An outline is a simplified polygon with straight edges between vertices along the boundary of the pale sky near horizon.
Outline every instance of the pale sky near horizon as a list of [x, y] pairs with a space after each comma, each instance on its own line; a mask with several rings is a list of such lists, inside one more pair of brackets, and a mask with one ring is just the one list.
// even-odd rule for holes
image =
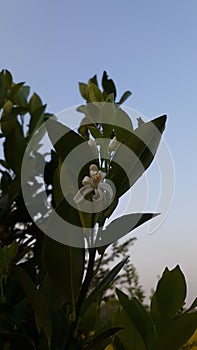
[[[168, 119], [164, 136], [171, 153], [175, 168], [175, 193], [170, 211], [165, 221], [154, 234], [148, 234], [146, 225], [136, 230], [134, 234], [138, 239], [131, 251], [131, 259], [140, 275], [140, 281], [147, 294], [157, 281], [157, 276], [161, 274], [165, 266], [171, 268], [179, 263], [187, 278], [189, 291], [188, 297], [190, 301], [197, 295], [197, 235], [195, 222], [197, 209], [196, 162], [197, 136], [197, 0], [181, 1], [140, 0], [104, 1], [95, 2], [89, 0], [85, 1], [9, 0], [1, 2], [1, 18], [0, 25], [1, 41], [0, 70], [4, 68], [10, 70], [16, 82], [24, 81], [40, 95], [49, 112], [57, 113], [64, 109], [80, 104], [82, 100], [78, 91], [78, 81], [86, 82], [96, 73], [100, 81], [104, 69], [113, 78], [118, 88], [118, 97], [128, 88], [133, 93], [126, 105], [145, 115], [148, 120], [167, 113]], [[157, 174], [156, 163], [148, 170], [150, 197], [158, 197]], [[169, 175], [168, 163], [163, 171]], [[152, 210], [150, 202], [150, 208], [146, 207], [146, 211]]]

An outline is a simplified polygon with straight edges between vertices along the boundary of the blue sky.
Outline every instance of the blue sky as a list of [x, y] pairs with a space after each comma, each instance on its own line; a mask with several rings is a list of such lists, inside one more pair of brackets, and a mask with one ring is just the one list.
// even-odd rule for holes
[[[79, 81], [86, 81], [96, 73], [100, 79], [104, 69], [114, 79], [118, 87], [118, 95], [129, 89], [134, 93], [126, 104], [143, 114], [149, 119], [165, 114], [169, 115], [165, 138], [172, 154], [175, 166], [176, 186], [174, 198], [170, 213], [156, 233], [149, 235], [146, 228], [136, 230], [137, 242], [131, 252], [131, 259], [135, 264], [140, 275], [140, 280], [147, 292], [156, 283], [157, 277], [166, 265], [170, 268], [179, 263], [187, 277], [189, 288], [189, 299], [195, 296], [197, 291], [196, 267], [197, 263], [197, 236], [195, 220], [197, 211], [196, 160], [197, 139], [196, 135], [197, 125], [197, 46], [196, 42], [197, 34], [197, 0], [170, 1], [146, 0], [132, 1], [128, 0], [116, 1], [84, 1], [8, 0], [2, 2], [0, 27], [1, 41], [0, 69], [9, 69], [17, 82], [24, 81], [42, 97], [43, 102], [48, 103], [48, 111], [55, 113], [82, 102], [77, 85]], [[156, 181], [154, 164], [148, 173]], [[150, 188], [154, 198], [156, 190], [150, 180]], [[169, 170], [166, 166], [167, 175]]]

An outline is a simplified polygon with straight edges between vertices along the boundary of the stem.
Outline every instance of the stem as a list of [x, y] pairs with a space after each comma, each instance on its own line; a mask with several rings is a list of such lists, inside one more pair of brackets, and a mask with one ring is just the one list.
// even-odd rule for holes
[[96, 252], [96, 248], [89, 248], [89, 258], [88, 265], [85, 278], [83, 283], [79, 297], [77, 303], [76, 307], [76, 311], [75, 320], [71, 325], [68, 337], [65, 340], [62, 349], [64, 350], [68, 350], [69, 348], [69, 344], [73, 337], [73, 334], [77, 326], [80, 312], [82, 305], [87, 293], [92, 279], [94, 275], [94, 267]]
[[[74, 322], [76, 318], [76, 307], [74, 295], [73, 288], [73, 277], [72, 264], [70, 264], [71, 273], [70, 274], [70, 282], [71, 294], [71, 298], [72, 314], [72, 321]], [[71, 254], [71, 250], [69, 250], [69, 254]], [[71, 261], [71, 257], [70, 255], [70, 259]]]
[[95, 277], [101, 265], [105, 251], [104, 250], [101, 254], [100, 258], [97, 264], [96, 268], [94, 272], [94, 275]]
[[91, 281], [94, 275], [94, 267], [96, 252], [96, 248], [89, 248], [89, 260], [86, 274], [81, 290], [77, 304], [76, 310], [77, 316], [79, 315], [80, 311], [82, 305], [89, 288]]

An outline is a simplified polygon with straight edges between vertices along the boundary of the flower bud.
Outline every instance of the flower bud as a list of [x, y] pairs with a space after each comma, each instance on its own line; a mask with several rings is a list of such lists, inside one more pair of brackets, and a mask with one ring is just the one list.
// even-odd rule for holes
[[98, 169], [96, 165], [95, 164], [91, 164], [89, 168], [90, 174], [90, 176], [94, 176], [98, 171]]
[[119, 142], [118, 142], [116, 137], [114, 137], [109, 144], [108, 148], [108, 152], [111, 153], [115, 151], [116, 151], [116, 150], [118, 146]]
[[88, 144], [90, 147], [93, 153], [97, 158], [98, 156], [98, 151], [97, 146], [95, 141], [91, 139], [89, 139]]

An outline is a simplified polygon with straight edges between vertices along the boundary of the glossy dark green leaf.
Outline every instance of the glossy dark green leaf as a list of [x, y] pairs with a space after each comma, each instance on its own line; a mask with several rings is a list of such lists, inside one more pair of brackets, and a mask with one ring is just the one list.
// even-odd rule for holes
[[124, 259], [115, 266], [103, 279], [97, 286], [85, 301], [83, 305], [82, 304], [81, 314], [83, 314], [89, 306], [92, 303], [96, 301], [97, 297], [103, 293], [107, 288], [113, 280], [123, 267], [128, 259], [127, 257], [126, 259]]
[[101, 237], [100, 242], [103, 242], [102, 245], [106, 245], [109, 240], [109, 236], [111, 241], [115, 241], [121, 238], [133, 230], [147, 221], [157, 216], [159, 214], [147, 213], [134, 213], [130, 214], [124, 215], [112, 221], [106, 228], [106, 229], [101, 232]]
[[112, 79], [108, 79], [108, 76], [105, 70], [103, 73], [102, 82], [102, 86], [104, 91], [104, 95], [106, 96], [110, 94], [113, 94], [114, 96], [114, 102], [116, 98], [116, 88], [114, 83]]
[[116, 291], [120, 302], [122, 305], [125, 311], [131, 320], [134, 324], [144, 340], [145, 343], [147, 347], [147, 350], [156, 350], [155, 343], [155, 334], [153, 326], [152, 321], [148, 313], [141, 303], [135, 298], [133, 298], [129, 300], [127, 295], [117, 289]]
[[164, 320], [168, 320], [176, 316], [176, 315], [180, 310], [183, 307], [186, 296], [186, 283], [185, 278], [179, 266], [177, 266], [170, 271], [166, 269], [163, 274], [161, 279], [159, 280], [156, 291], [156, 300], [158, 309], [160, 313], [160, 317]]
[[52, 333], [52, 327], [49, 312], [47, 307], [42, 296], [26, 272], [21, 267], [17, 266], [16, 268], [15, 266], [14, 272], [21, 284], [30, 303], [34, 312], [36, 324], [39, 333], [43, 328], [43, 330], [48, 340], [48, 344], [50, 341]]
[[157, 346], [157, 350], [164, 350], [168, 349], [173, 350], [177, 350], [187, 342], [193, 334], [197, 328], [197, 312], [190, 312], [192, 313], [184, 314], [180, 315], [171, 320], [167, 323], [165, 328], [159, 333], [158, 341], [156, 345]]
[[117, 104], [121, 105], [122, 104], [130, 97], [132, 93], [130, 91], [126, 91], [122, 96]]
[[48, 237], [45, 237], [44, 250], [43, 254], [45, 266], [49, 276], [55, 287], [58, 289], [65, 301], [69, 302], [73, 305], [78, 296], [82, 281], [84, 271], [85, 255], [84, 257], [85, 252], [83, 248], [77, 248], [61, 244], [53, 240]]
[[[159, 145], [160, 139], [165, 127], [166, 116], [162, 116], [147, 123], [145, 123], [139, 128], [130, 133], [130, 134], [123, 142], [123, 144], [120, 144], [115, 154], [111, 163], [112, 169], [110, 174], [110, 178], [113, 182], [116, 187], [116, 195], [118, 198], [124, 194], [128, 189], [134, 185], [134, 184], [150, 165], [152, 163], [153, 159]], [[127, 156], [125, 156], [126, 150], [124, 146], [127, 146], [129, 149]], [[120, 177], [120, 167], [124, 168], [124, 169]]]

